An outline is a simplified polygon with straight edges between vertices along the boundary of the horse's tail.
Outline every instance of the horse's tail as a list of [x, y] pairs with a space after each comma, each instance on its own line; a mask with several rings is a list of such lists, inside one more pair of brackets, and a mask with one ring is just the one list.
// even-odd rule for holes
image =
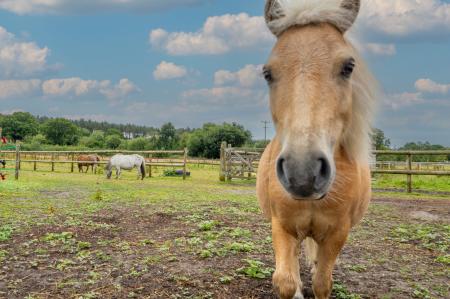
[[317, 263], [317, 257], [318, 245], [313, 239], [308, 237], [308, 238], [305, 239], [305, 253], [307, 261], [309, 265], [313, 270], [314, 272], [316, 261]]
[[143, 181], [146, 175], [145, 164], [145, 159], [144, 159], [141, 164], [140, 168], [142, 177], [142, 179]]

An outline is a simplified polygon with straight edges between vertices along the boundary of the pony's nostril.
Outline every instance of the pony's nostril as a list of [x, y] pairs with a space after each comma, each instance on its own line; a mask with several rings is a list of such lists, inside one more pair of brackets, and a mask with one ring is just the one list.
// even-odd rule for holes
[[320, 189], [326, 185], [330, 176], [331, 172], [331, 168], [329, 163], [327, 159], [325, 158], [319, 158], [317, 164], [317, 172], [315, 176], [315, 188]]
[[279, 158], [277, 162], [277, 171], [279, 175], [284, 176], [285, 174], [285, 159], [283, 158]]

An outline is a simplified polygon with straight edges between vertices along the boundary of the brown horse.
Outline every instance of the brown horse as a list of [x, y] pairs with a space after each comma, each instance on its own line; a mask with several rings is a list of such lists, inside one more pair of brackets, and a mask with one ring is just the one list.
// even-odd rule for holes
[[85, 173], [87, 173], [90, 167], [92, 168], [92, 172], [96, 171], [98, 163], [99, 162], [101, 161], [100, 157], [97, 155], [82, 155], [77, 158], [78, 163], [78, 166], [79, 172], [83, 172], [83, 167], [87, 166], [86, 167], [86, 169]]
[[332, 290], [332, 272], [337, 258], [345, 244], [351, 228], [358, 223], [366, 212], [371, 196], [371, 185], [369, 165], [370, 155], [370, 137], [372, 113], [377, 91], [377, 84], [354, 48], [344, 36], [357, 17], [360, 6], [360, 0], [267, 0], [265, 14], [267, 25], [278, 39], [264, 70], [264, 75], [270, 86], [270, 106], [276, 130], [276, 136], [263, 155], [258, 173], [257, 190], [260, 206], [272, 224], [273, 244], [276, 262], [276, 270], [273, 276], [274, 288], [281, 298], [303, 298], [299, 264], [300, 244], [305, 241], [306, 254], [312, 266], [314, 295], [319, 299], [329, 298]]

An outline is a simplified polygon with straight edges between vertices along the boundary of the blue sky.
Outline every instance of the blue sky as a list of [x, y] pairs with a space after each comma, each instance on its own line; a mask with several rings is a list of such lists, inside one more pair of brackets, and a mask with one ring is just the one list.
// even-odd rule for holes
[[[264, 0], [228, 1], [210, 0], [92, 0], [88, 1], [50, 0], [0, 0], [0, 112], [26, 111], [41, 115], [82, 118], [159, 126], [168, 120], [181, 127], [199, 127], [205, 122], [237, 121], [248, 127], [256, 138], [264, 136], [261, 121], [270, 119], [268, 107], [267, 88], [259, 75], [260, 66], [265, 63], [274, 40], [261, 18]], [[450, 1], [436, 0], [365, 0], [357, 23], [351, 33], [382, 86], [384, 94], [380, 102], [376, 123], [397, 146], [409, 141], [428, 141], [450, 146]]]

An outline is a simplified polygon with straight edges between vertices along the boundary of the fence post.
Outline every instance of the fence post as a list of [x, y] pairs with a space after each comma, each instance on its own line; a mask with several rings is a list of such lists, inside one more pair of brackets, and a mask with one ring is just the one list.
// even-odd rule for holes
[[220, 153], [220, 171], [219, 178], [221, 182], [225, 181], [226, 175], [225, 170], [226, 164], [225, 166], [226, 162], [225, 152], [227, 144], [226, 142], [222, 142], [221, 144]]
[[[413, 175], [409, 174], [407, 176], [407, 191], [408, 193], [412, 193], [412, 176]], [[407, 157], [407, 169], [408, 171], [412, 171], [412, 154], [408, 154]]]
[[152, 176], [152, 167], [151, 163], [152, 165], [152, 161], [153, 157], [152, 154], [149, 154], [149, 178], [153, 177]]
[[55, 169], [54, 165], [55, 167], [54, 159], [55, 161], [55, 155], [56, 154], [52, 153], [51, 158], [51, 170], [53, 173]]
[[183, 169], [183, 180], [186, 180], [187, 163], [187, 158], [188, 150], [187, 148], [184, 148], [184, 154]]
[[226, 173], [227, 181], [231, 181], [232, 179], [232, 172], [231, 174], [232, 168], [231, 155], [231, 151], [232, 147], [231, 144], [228, 144], [228, 152], [225, 154], [230, 156], [229, 157], [228, 161], [226, 161]]
[[20, 163], [20, 146], [18, 143], [16, 146], [16, 153], [15, 170], [15, 180], [17, 180], [19, 179]]
[[73, 152], [71, 155], [71, 162], [72, 160], [71, 167], [71, 173], [75, 172], [74, 171], [74, 158], [75, 156]]
[[37, 154], [34, 155], [34, 160], [33, 171], [37, 171]]

